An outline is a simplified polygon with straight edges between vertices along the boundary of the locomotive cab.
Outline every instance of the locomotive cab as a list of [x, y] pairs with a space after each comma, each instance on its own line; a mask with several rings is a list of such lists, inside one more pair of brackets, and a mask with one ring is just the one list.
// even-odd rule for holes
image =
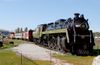
[[56, 21], [55, 24], [55, 28], [57, 29], [61, 29], [65, 28], [65, 25], [66, 19], [60, 19]]
[[49, 23], [47, 26], [47, 30], [51, 30], [55, 29], [55, 27], [54, 23]]

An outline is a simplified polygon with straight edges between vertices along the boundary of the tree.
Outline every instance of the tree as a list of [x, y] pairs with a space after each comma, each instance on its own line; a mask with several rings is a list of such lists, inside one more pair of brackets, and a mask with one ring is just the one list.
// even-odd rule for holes
[[27, 32], [28, 30], [27, 26], [24, 31]]
[[99, 37], [100, 37], [100, 32], [94, 32], [94, 36]]
[[20, 32], [23, 32], [23, 28], [22, 29], [21, 27]]
[[16, 33], [20, 33], [20, 28], [18, 27], [15, 31]]

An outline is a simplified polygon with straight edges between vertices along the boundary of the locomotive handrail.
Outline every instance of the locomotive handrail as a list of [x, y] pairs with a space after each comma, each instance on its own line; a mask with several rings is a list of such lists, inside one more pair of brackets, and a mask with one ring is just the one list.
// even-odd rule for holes
[[81, 35], [77, 34], [79, 35], [72, 35], [75, 36], [81, 36], [90, 37], [90, 35]]
[[66, 33], [67, 43], [70, 43], [69, 39], [68, 30], [66, 28]]
[[72, 22], [74, 34], [74, 44], [76, 41], [76, 33], [75, 27], [74, 23], [75, 25], [74, 19]]
[[92, 43], [92, 38], [91, 40], [92, 35], [90, 30], [90, 43]]

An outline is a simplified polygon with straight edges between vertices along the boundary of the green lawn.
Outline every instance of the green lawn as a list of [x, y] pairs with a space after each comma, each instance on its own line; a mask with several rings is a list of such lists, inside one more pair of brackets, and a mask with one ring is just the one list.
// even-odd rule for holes
[[[8, 50], [7, 49], [18, 45], [23, 43], [27, 41], [13, 39], [12, 41], [10, 38], [9, 42], [5, 43], [4, 45], [0, 50], [0, 65], [51, 65], [50, 61], [34, 60], [34, 61], [26, 58], [20, 55], [17, 55], [15, 52]], [[14, 45], [12, 45], [9, 43], [10, 41], [14, 42]]]
[[[27, 41], [13, 39], [7, 39], [9, 40], [5, 43], [3, 45], [2, 49], [9, 48], [16, 46], [25, 42]], [[10, 42], [14, 42], [14, 44], [10, 44]]]
[[94, 50], [93, 51], [95, 55], [100, 55], [100, 39], [95, 39], [95, 43]]
[[26, 41], [14, 39], [10, 40], [14, 42], [14, 45], [18, 45], [23, 43], [26, 42]]
[[94, 56], [78, 56], [66, 55], [62, 55], [54, 54], [53, 57], [63, 60], [65, 61], [63, 62], [66, 62], [67, 64], [67, 62], [72, 64], [75, 65], [92, 65], [92, 63]]
[[[93, 58], [96, 56], [78, 56], [66, 55], [62, 55], [54, 54], [53, 57], [63, 60], [65, 61], [63, 62], [73, 63], [71, 64], [78, 65], [92, 65]], [[7, 50], [0, 50], [0, 65], [21, 65], [21, 56], [16, 55], [14, 52]], [[34, 61], [27, 59], [23, 57], [22, 58], [22, 65], [51, 65], [49, 61], [41, 61], [37, 60], [36, 62], [36, 60]], [[95, 41], [96, 45], [94, 47], [94, 51], [96, 54], [100, 54], [100, 39], [96, 39]], [[15, 46], [16, 46], [26, 41], [18, 40], [13, 39], [15, 40], [10, 40], [13, 41]], [[8, 49], [10, 45], [8, 43], [7, 47]]]
[[100, 49], [100, 39], [95, 39], [95, 44], [94, 49]]
[[16, 55], [15, 53], [9, 50], [0, 50], [0, 65], [50, 65], [52, 64], [48, 61], [43, 61], [37, 60], [33, 61], [25, 58], [23, 56], [22, 59], [22, 63], [21, 60], [21, 56]]

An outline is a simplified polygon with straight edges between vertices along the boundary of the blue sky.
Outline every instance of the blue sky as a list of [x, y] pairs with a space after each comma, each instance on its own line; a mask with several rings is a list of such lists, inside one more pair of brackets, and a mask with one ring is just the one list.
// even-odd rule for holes
[[47, 23], [52, 22], [58, 19], [63, 18], [68, 19], [66, 18], [73, 17], [74, 12], [75, 13], [78, 12], [85, 15], [86, 16], [84, 17], [89, 19], [90, 29], [92, 29], [94, 31], [98, 31], [100, 32], [100, 5], [100, 1], [98, 0], [0, 0], [0, 27], [1, 29], [12, 30], [16, 29], [18, 27], [23, 27], [21, 28], [27, 27], [32, 29], [36, 28], [36, 26], [42, 23]]

